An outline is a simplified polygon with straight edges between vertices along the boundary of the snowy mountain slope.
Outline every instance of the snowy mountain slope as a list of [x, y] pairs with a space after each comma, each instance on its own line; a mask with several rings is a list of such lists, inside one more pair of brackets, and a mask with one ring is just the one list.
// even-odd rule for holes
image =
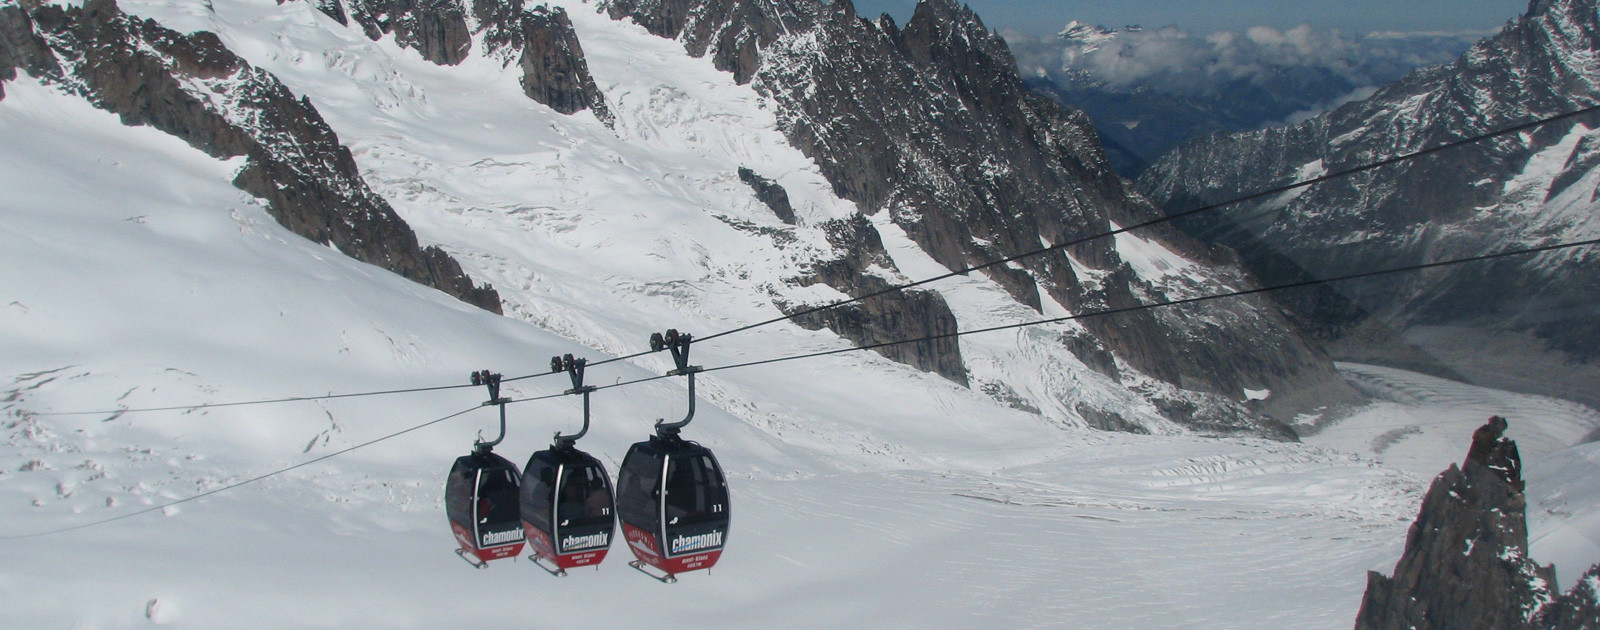
[[[857, 359], [751, 371], [752, 378], [802, 372], [814, 389], [760, 388], [769, 422], [754, 421], [733, 375], [707, 376], [709, 396], [688, 433], [715, 447], [732, 475], [736, 516], [730, 551], [715, 571], [666, 587], [634, 574], [617, 560], [558, 581], [519, 561], [476, 572], [452, 557], [440, 502], [443, 472], [479, 431], [494, 431], [488, 409], [259, 483], [154, 514], [48, 537], [0, 542], [0, 598], [9, 622], [25, 626], [431, 627], [459, 624], [696, 624], [725, 627], [849, 624], [946, 627], [974, 625], [1348, 627], [1366, 569], [1391, 565], [1425, 479], [1356, 454], [1311, 445], [1065, 430], [931, 387], [943, 379], [884, 375], [883, 362]], [[114, 117], [24, 78], [11, 83], [0, 107], [0, 189], [8, 191], [0, 230], [7, 267], [0, 374], [6, 375], [7, 447], [0, 460], [0, 525], [7, 536], [73, 526], [243, 479], [477, 405], [477, 390], [169, 413], [56, 416], [48, 412], [135, 405], [162, 405], [458, 382], [473, 368], [538, 365], [551, 353], [598, 354], [528, 325], [496, 317], [294, 237], [227, 182], [232, 168], [158, 132], [121, 126]], [[613, 464], [655, 417], [681, 412], [681, 385], [659, 382], [597, 394], [595, 431], [582, 444]], [[575, 399], [513, 405], [511, 433], [500, 451], [515, 459], [543, 445], [549, 431], [575, 428]], [[1559, 488], [1567, 510], [1588, 510], [1600, 497], [1571, 483]], [[848, 409], [837, 397], [864, 389], [896, 402]], [[508, 384], [518, 397], [556, 391], [560, 377]], [[649, 375], [636, 367], [591, 370], [593, 382]], [[1539, 410], [1516, 403], [1513, 418]]]
[[[307, 4], [213, 3], [210, 8], [187, 3], [129, 2], [126, 9], [181, 31], [212, 30], [237, 52], [315, 102], [355, 155], [365, 177], [429, 243], [437, 243], [466, 265], [471, 276], [498, 287], [508, 313], [619, 355], [638, 346], [622, 333], [670, 326], [701, 333], [773, 317], [772, 302], [817, 303], [845, 297], [825, 286], [794, 282], [818, 261], [842, 255], [827, 239], [826, 222], [854, 215], [854, 205], [836, 198], [811, 161], [789, 146], [760, 97], [669, 42], [643, 35], [636, 27], [607, 19], [578, 4], [569, 11], [584, 43], [589, 67], [605, 91], [615, 130], [584, 113], [559, 117], [520, 96], [515, 68], [474, 53], [452, 68], [436, 66], [387, 39], [371, 42], [355, 27], [341, 27]], [[1088, 369], [1073, 352], [1052, 339], [1085, 336], [1082, 326], [1068, 324], [997, 342], [963, 340], [962, 357], [980, 390], [1029, 408], [1047, 409], [1054, 424], [1082, 424], [1088, 416], [1120, 418], [1120, 424], [1157, 432], [1175, 429], [1146, 398], [1185, 399], [1185, 391], [1120, 367], [1142, 392]], [[783, 184], [798, 212], [801, 224], [788, 227], [754, 199], [736, 172], [748, 164]], [[788, 324], [752, 332], [771, 353], [727, 355], [726, 362], [810, 351], [837, 341]], [[982, 290], [958, 321], [964, 327], [1027, 321], [1030, 314], [1004, 295]], [[872, 272], [890, 280], [905, 278], [891, 268]], [[992, 354], [975, 354], [974, 342], [997, 347]], [[697, 356], [716, 357], [717, 347], [708, 344]], [[895, 258], [926, 256], [910, 249]], [[864, 393], [853, 404], [871, 404]]]
[[[866, 216], [883, 214], [929, 256], [947, 268], [958, 269], [1103, 232], [1111, 223], [1132, 224], [1157, 216], [1154, 209], [1111, 172], [1087, 119], [1028, 92], [1004, 43], [968, 9], [948, 0], [923, 1], [903, 28], [888, 19], [866, 20], [849, 3], [809, 0], [763, 3], [701, 0], [673, 3], [618, 1], [601, 3], [609, 15], [641, 24], [652, 34], [676, 39], [690, 55], [702, 55], [767, 97], [789, 142], [814, 160], [838, 196], [856, 203]], [[1190, 393], [1153, 392], [1146, 395], [1175, 421], [1210, 431], [1234, 431], [1253, 422], [1238, 410], [1245, 389], [1274, 389], [1284, 394], [1251, 407], [1284, 422], [1305, 409], [1339, 402], [1350, 395], [1328, 362], [1260, 302], [1246, 301], [1195, 312], [1144, 312], [1080, 322], [1085, 332], [1062, 338], [1080, 359], [1108, 375], [1118, 373], [1117, 362]], [[1172, 288], [1159, 277], [1145, 278], [1126, 266], [1109, 240], [1088, 240], [1073, 247], [980, 270], [1021, 304], [1042, 312], [1048, 301], [1083, 312], [1162, 298]], [[1224, 260], [1210, 259], [1186, 280], [1218, 290], [1250, 282]], [[1174, 231], [1157, 229], [1142, 234], [1195, 261], [1207, 254]], [[1129, 426], [1114, 410], [1090, 421], [1105, 426]], [[1284, 434], [1269, 422], [1255, 431]], [[1231, 347], [1227, 357], [1213, 350]]]

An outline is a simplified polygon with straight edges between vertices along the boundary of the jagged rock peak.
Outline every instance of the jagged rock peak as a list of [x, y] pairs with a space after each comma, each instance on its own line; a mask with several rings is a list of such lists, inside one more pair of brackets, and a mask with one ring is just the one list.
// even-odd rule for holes
[[1475, 431], [1468, 455], [1461, 467], [1453, 465], [1434, 480], [1409, 531], [1404, 551], [1391, 578], [1372, 571], [1356, 623], [1356, 629], [1553, 628], [1597, 627], [1596, 585], [1600, 583], [1600, 565], [1593, 568], [1570, 594], [1554, 597], [1554, 567], [1541, 567], [1530, 558], [1520, 464], [1515, 443], [1503, 435], [1508, 421], [1497, 416]]
[[521, 0], [473, 0], [472, 11], [488, 55], [519, 65], [523, 72], [521, 81], [524, 92], [528, 97], [564, 114], [571, 114], [587, 109], [608, 126], [613, 125], [613, 116], [590, 72], [581, 44], [565, 9], [542, 4], [527, 8]]
[[147, 125], [177, 137], [215, 158], [247, 157], [232, 184], [266, 202], [268, 212], [282, 225], [309, 240], [334, 246], [347, 255], [439, 289], [469, 303], [500, 313], [499, 295], [489, 286], [475, 286], [455, 260], [436, 248], [421, 248], [411, 228], [363, 181], [352, 156], [307, 99], [295, 97], [279, 80], [233, 54], [213, 33], [180, 34], [151, 21], [124, 15], [113, 0], [90, 0], [80, 7], [41, 5], [30, 8], [0, 7], [0, 59], [120, 117], [128, 125]]
[[541, 5], [526, 13], [522, 21], [522, 37], [524, 42], [518, 64], [523, 69], [522, 86], [527, 96], [564, 114], [571, 114], [587, 109], [608, 126], [612, 125], [613, 117], [598, 86], [590, 73], [581, 45], [565, 10]]

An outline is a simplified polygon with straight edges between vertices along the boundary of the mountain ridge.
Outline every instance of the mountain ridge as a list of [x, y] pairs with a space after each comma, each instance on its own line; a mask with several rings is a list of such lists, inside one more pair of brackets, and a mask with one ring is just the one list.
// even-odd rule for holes
[[[1485, 141], [1237, 207], [1203, 221], [1184, 222], [1189, 231], [1240, 250], [1256, 272], [1273, 283], [1488, 253], [1510, 247], [1582, 240], [1595, 233], [1591, 134], [1600, 121], [1592, 116]], [[1600, 45], [1600, 24], [1592, 1], [1532, 2], [1529, 13], [1469, 51], [1453, 64], [1420, 70], [1364, 99], [1296, 126], [1197, 140], [1180, 147], [1140, 177], [1139, 187], [1171, 213], [1598, 104], [1600, 72], [1589, 60]], [[1346, 359], [1387, 362], [1444, 373], [1452, 369], [1476, 382], [1526, 388], [1600, 404], [1584, 382], [1600, 355], [1594, 305], [1600, 303], [1591, 254], [1576, 250], [1530, 260], [1506, 260], [1434, 273], [1289, 296], [1292, 310]], [[1512, 358], [1527, 358], [1527, 365], [1488, 360], [1475, 364], [1452, 358], [1460, 347], [1520, 343]], [[1546, 383], [1515, 382], [1516, 374], [1537, 370]]]

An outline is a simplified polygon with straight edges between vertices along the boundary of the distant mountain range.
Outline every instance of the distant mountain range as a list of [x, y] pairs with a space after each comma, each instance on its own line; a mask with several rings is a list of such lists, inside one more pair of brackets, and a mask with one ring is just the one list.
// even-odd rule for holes
[[1146, 29], [1135, 26], [1113, 29], [1072, 22], [1056, 35], [1041, 37], [1012, 34], [1006, 38], [1030, 87], [1070, 107], [1081, 109], [1093, 119], [1117, 171], [1132, 178], [1163, 154], [1185, 140], [1220, 132], [1239, 132], [1300, 121], [1354, 99], [1364, 97], [1415, 68], [1448, 63], [1488, 33], [1373, 33], [1354, 35], [1302, 26], [1285, 31], [1267, 27], [1199, 35], [1173, 27]]
[[[1238, 206], [1184, 224], [1191, 233], [1238, 250], [1263, 280], [1272, 283], [1493, 253], [1509, 249], [1591, 239], [1600, 235], [1600, 115], [1559, 122]], [[1170, 211], [1179, 211], [1600, 104], [1600, 17], [1594, 0], [1536, 0], [1527, 13], [1450, 64], [1418, 70], [1364, 99], [1293, 126], [1198, 139], [1171, 152], [1142, 175], [1138, 187]], [[1594, 384], [1600, 381], [1600, 255], [1591, 249], [1573, 249], [1283, 295], [1282, 299], [1343, 358], [1408, 366], [1492, 386], [1562, 396], [1598, 405]]]

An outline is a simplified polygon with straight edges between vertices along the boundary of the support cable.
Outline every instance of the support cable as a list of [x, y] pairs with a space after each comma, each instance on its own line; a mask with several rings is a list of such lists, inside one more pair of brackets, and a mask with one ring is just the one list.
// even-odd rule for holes
[[706, 368], [705, 372], [735, 369], [850, 352], [999, 331], [1172, 306], [1176, 306], [1311, 286], [1435, 268], [1516, 256], [1533, 254], [1600, 244], [1600, 238], [1584, 241], [1551, 245], [1393, 268], [1242, 290], [1219, 294], [1158, 302], [1005, 325], [930, 335], [913, 339], [897, 340], [798, 355]]
[[216, 488], [191, 496], [125, 514], [73, 526], [29, 534], [0, 536], [0, 541], [20, 540], [40, 537], [84, 529], [130, 518], [162, 510], [250, 484], [339, 456], [412, 432], [453, 419], [480, 408], [476, 405], [467, 409], [417, 425], [356, 445], [248, 479]]
[[907, 289], [1044, 254], [1062, 250], [1085, 243], [1122, 234], [1210, 211], [1361, 173], [1435, 153], [1523, 131], [1550, 123], [1600, 111], [1600, 105], [1532, 121], [1476, 136], [1326, 174], [1321, 176], [1176, 213], [1102, 233], [1081, 237], [1065, 242], [976, 265], [917, 281], [896, 285], [860, 296], [834, 302], [702, 337], [701, 342], [839, 307]]
[[[1242, 290], [1227, 293], [1173, 300], [1046, 319], [899, 340], [706, 368], [695, 371], [709, 372], [738, 369], [783, 362], [962, 336], [1166, 307], [1200, 303], [1216, 300], [1366, 278], [1581, 247], [1600, 245], [1600, 238], [1583, 241], [1549, 245], [1448, 260]], [[0, 541], [27, 539], [84, 529], [157, 511], [246, 485], [354, 451], [408, 433], [461, 416], [482, 406], [477, 405], [461, 411], [338, 451], [249, 479], [217, 488], [189, 497], [114, 517], [54, 530], [21, 535], [0, 536]], [[593, 391], [629, 386], [676, 376], [676, 372], [595, 387]], [[555, 394], [519, 399], [504, 399], [502, 405], [551, 399], [566, 396], [567, 391]]]

